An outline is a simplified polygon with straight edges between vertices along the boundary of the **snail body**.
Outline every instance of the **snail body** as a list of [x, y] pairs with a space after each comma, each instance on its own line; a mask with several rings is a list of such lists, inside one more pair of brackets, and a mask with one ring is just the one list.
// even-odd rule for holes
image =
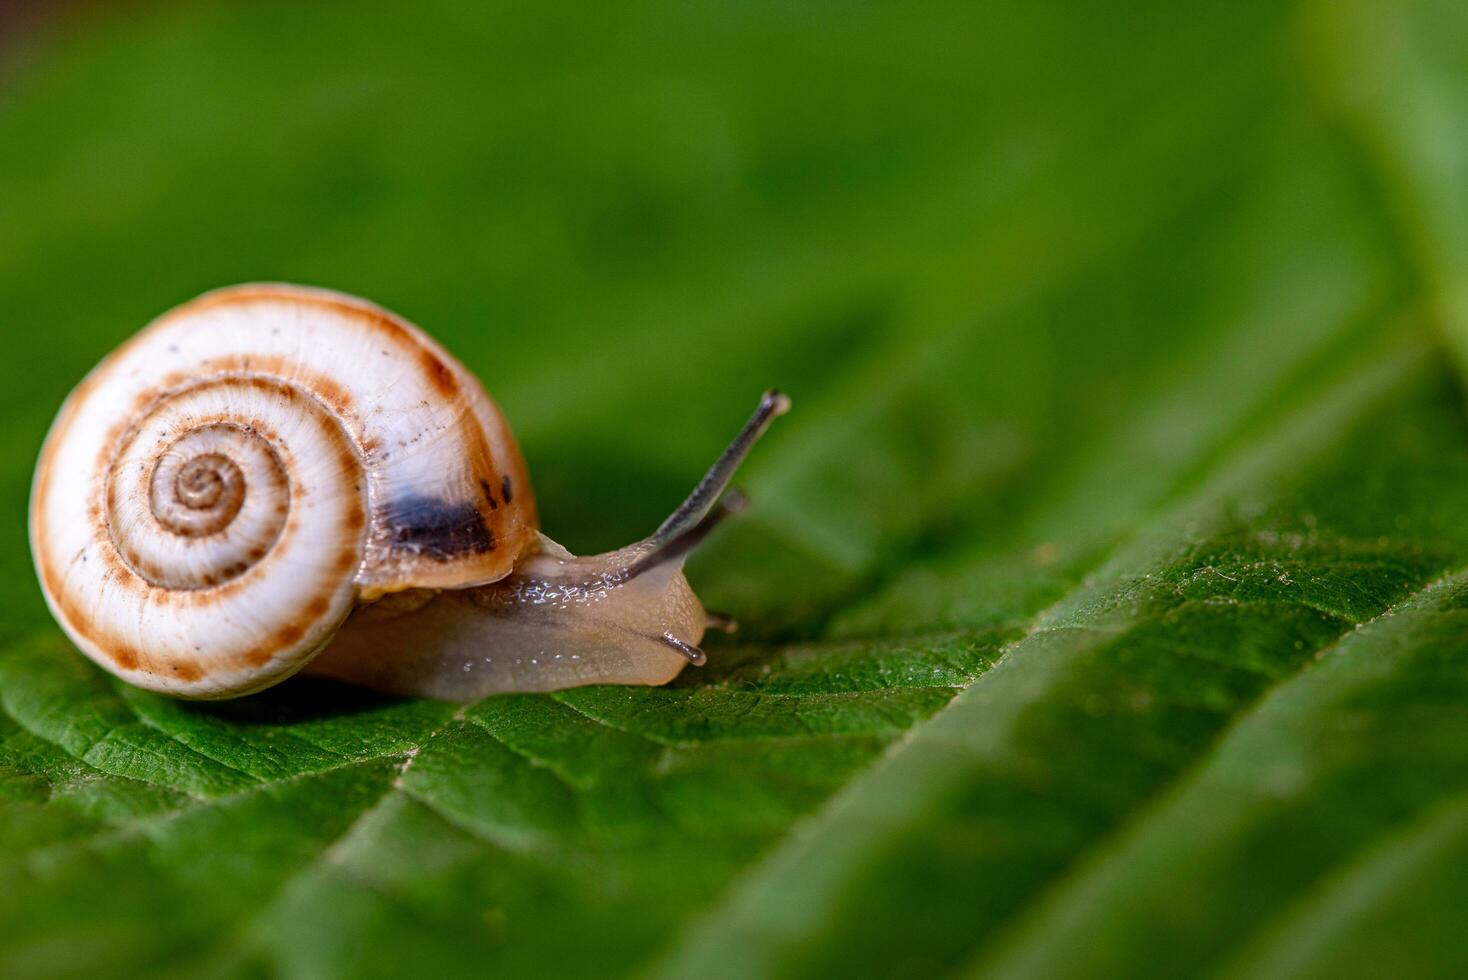
[[42, 452], [31, 494], [31, 546], [42, 588], [54, 616], [80, 649], [101, 666], [136, 686], [194, 700], [228, 698], [260, 691], [304, 669], [393, 693], [462, 700], [502, 691], [542, 691], [593, 683], [661, 684], [703, 656], [697, 647], [711, 622], [681, 573], [688, 552], [741, 498], [721, 496], [739, 460], [788, 401], [774, 392], [686, 503], [649, 539], [604, 555], [577, 558], [541, 534], [529, 475], [510, 428], [477, 379], [423, 331], [373, 304], [338, 293], [287, 285], [250, 285], [215, 291], [164, 315], [103, 361], [66, 400]]

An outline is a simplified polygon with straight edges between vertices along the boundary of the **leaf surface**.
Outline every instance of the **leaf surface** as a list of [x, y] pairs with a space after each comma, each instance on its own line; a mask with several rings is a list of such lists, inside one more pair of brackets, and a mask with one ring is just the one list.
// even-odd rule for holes
[[[1458, 370], [1464, 357], [1468, 69], [1455, 5], [1160, 4], [1054, 12], [1028, 4], [867, 5], [841, 12], [749, 4], [509, 11], [448, 3], [367, 16], [347, 4], [165, 4], [70, 21], [9, 62], [0, 109], [0, 296], [11, 354], [0, 366], [0, 491], [10, 503], [0, 541], [0, 972], [8, 976], [1037, 976], [1461, 975], [1468, 946], [1440, 911], [1468, 902], [1468, 672], [1468, 442]], [[302, 679], [241, 703], [185, 705], [126, 688], [77, 655], [51, 624], [30, 573], [23, 514], [31, 468], [53, 410], [90, 365], [156, 313], [206, 288], [250, 278], [305, 281], [363, 293], [423, 323], [487, 382], [526, 447], [547, 531], [577, 552], [610, 548], [647, 532], [676, 504], [764, 386], [786, 387], [798, 403], [747, 470], [755, 510], [696, 557], [689, 574], [710, 607], [738, 611], [746, 630], [668, 688], [594, 688], [457, 705], [390, 700]]]

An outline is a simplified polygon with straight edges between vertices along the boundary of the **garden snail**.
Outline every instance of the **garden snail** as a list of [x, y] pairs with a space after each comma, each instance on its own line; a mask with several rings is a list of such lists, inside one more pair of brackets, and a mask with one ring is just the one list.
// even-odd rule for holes
[[96, 367], [65, 403], [43, 449], [31, 496], [31, 546], [43, 592], [59, 623], [87, 656], [131, 684], [187, 699], [222, 699], [260, 691], [303, 669], [393, 693], [463, 700], [503, 691], [544, 691], [592, 683], [661, 684], [704, 657], [698, 646], [707, 627], [725, 624], [704, 611], [681, 572], [687, 555], [742, 498], [724, 492], [736, 467], [789, 399], [773, 391], [690, 496], [650, 538], [607, 554], [576, 558], [542, 534], [521, 452], [497, 407], [469, 372], [421, 330], [373, 304], [335, 292], [284, 285], [246, 285], [209, 293], [159, 318]]

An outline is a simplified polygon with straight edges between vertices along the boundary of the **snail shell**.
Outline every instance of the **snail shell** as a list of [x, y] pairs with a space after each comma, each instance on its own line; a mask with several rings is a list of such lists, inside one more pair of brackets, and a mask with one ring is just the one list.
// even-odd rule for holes
[[[690, 531], [712, 511], [719, 485], [671, 533], [605, 556], [578, 560], [539, 534], [534, 498], [521, 454], [500, 412], [474, 377], [423, 331], [371, 303], [334, 292], [286, 285], [250, 285], [215, 291], [164, 315], [101, 363], [66, 401], [43, 449], [32, 493], [31, 543], [43, 592], [60, 625], [91, 659], [134, 685], [187, 698], [230, 698], [264, 689], [300, 670], [342, 633], [318, 669], [385, 690], [450, 698], [596, 682], [661, 683], [693, 658], [706, 618], [679, 571]], [[640, 560], [650, 574], [625, 575]]]

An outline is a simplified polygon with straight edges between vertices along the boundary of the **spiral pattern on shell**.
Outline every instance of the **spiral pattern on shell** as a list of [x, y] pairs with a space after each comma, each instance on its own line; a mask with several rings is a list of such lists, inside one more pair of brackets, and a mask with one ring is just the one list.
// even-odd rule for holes
[[535, 538], [536, 516], [522, 458], [496, 407], [469, 373], [420, 330], [369, 303], [327, 291], [285, 286], [248, 286], [211, 293], [159, 319], [100, 365], [65, 404], [43, 452], [32, 498], [32, 547], [47, 600], [68, 633], [98, 663], [134, 684], [188, 698], [230, 697], [267, 687], [301, 668], [328, 643], [358, 602], [396, 591], [466, 587], [503, 578]]

